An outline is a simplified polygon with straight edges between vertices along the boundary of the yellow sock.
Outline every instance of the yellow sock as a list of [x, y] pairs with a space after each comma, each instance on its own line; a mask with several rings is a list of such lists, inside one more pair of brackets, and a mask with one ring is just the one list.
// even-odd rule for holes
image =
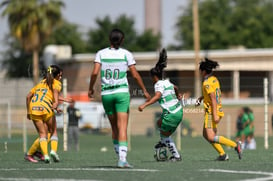
[[57, 153], [58, 145], [58, 137], [54, 135], [51, 137], [51, 150], [55, 152], [56, 153]]
[[233, 148], [235, 148], [237, 145], [235, 142], [229, 139], [222, 136], [219, 136], [219, 143], [224, 145], [229, 146]]
[[225, 153], [225, 152], [222, 146], [220, 145], [222, 144], [216, 143], [211, 143], [211, 144], [214, 148], [219, 154], [220, 155], [224, 155]]
[[47, 141], [49, 144], [50, 140], [50, 136], [51, 137], [50, 133], [48, 133]]
[[27, 153], [29, 155], [33, 155], [38, 149], [40, 145], [39, 140], [39, 138], [37, 138], [33, 143], [29, 149]]
[[47, 139], [45, 138], [41, 138], [39, 139], [40, 145], [41, 150], [43, 154], [44, 155], [48, 155], [48, 146]]

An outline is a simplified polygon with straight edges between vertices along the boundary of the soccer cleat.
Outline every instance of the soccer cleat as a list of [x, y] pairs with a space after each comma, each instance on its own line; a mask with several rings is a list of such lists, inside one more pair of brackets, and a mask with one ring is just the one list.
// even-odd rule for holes
[[153, 147], [156, 149], [164, 147], [166, 147], [166, 145], [160, 141]]
[[34, 159], [32, 155], [28, 155], [26, 153], [24, 159], [28, 161], [33, 163], [37, 163], [38, 161], [35, 159]]
[[237, 152], [239, 160], [240, 159], [242, 159], [242, 145], [240, 141], [239, 142], [238, 140], [237, 145], [235, 148], [236, 153]]
[[182, 161], [182, 160], [181, 156], [178, 157], [172, 156], [169, 158], [169, 161], [174, 162]]
[[44, 161], [44, 156], [40, 151], [36, 151], [33, 155], [33, 156], [37, 157], [40, 161]]
[[116, 167], [121, 168], [132, 168], [134, 167], [127, 162], [128, 161], [123, 161], [119, 160], [118, 162], [118, 166]]
[[216, 161], [228, 161], [229, 160], [229, 156], [226, 154], [222, 155], [219, 155], [221, 156], [217, 157]]
[[55, 151], [52, 150], [50, 153], [50, 155], [52, 158], [54, 162], [59, 162], [60, 160], [60, 159], [58, 155]]
[[50, 157], [47, 155], [45, 155], [44, 158], [44, 162], [46, 163], [50, 163]]

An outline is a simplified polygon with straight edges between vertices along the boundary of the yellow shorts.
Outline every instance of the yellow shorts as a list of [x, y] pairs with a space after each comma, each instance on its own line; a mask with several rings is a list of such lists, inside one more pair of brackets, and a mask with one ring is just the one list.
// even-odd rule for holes
[[[213, 128], [213, 129], [217, 128], [217, 125], [213, 119], [213, 117], [211, 113], [205, 112], [204, 120], [204, 124], [203, 127], [206, 128]], [[222, 116], [217, 115], [220, 117], [221, 120]]]
[[47, 122], [54, 114], [54, 112], [50, 112], [52, 113], [39, 115], [30, 114], [30, 116], [31, 120], [36, 121], [41, 121], [42, 119], [43, 122]]

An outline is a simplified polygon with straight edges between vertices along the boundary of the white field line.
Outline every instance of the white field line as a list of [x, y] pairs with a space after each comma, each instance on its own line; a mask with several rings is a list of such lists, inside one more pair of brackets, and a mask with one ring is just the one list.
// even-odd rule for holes
[[42, 179], [26, 178], [4, 178], [0, 177], [0, 180], [3, 181], [102, 181], [100, 180], [86, 180], [80, 179], [82, 180], [74, 179], [67, 179], [63, 178], [57, 179], [52, 179], [46, 178]]
[[245, 179], [241, 181], [266, 181], [273, 180], [273, 172], [269, 172], [257, 171], [242, 171], [230, 170], [214, 169], [205, 169], [201, 171], [217, 172], [227, 173], [244, 174], [249, 174], [262, 175], [266, 175], [266, 177], [257, 178], [249, 179]]
[[127, 171], [134, 172], [156, 172], [160, 170], [148, 169], [134, 169], [116, 168], [26, 168], [28, 169], [21, 168], [23, 169], [15, 168], [6, 168], [8, 169], [2, 168], [4, 169], [0, 169], [0, 171], [15, 171], [22, 170], [39, 171], [124, 171], [129, 172]]

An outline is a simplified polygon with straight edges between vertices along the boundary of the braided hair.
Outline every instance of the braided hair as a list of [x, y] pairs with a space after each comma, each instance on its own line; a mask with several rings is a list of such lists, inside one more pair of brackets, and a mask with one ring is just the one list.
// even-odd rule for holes
[[124, 41], [124, 36], [125, 36], [123, 32], [119, 29], [116, 28], [112, 30], [109, 35], [109, 39], [112, 46], [116, 49], [117, 49], [121, 46], [123, 39]]
[[59, 66], [55, 65], [50, 65], [47, 69], [46, 73], [44, 77], [45, 77], [45, 81], [46, 83], [53, 92], [53, 88], [52, 86], [54, 79], [55, 78], [63, 71]]
[[153, 76], [157, 76], [159, 79], [163, 79], [164, 78], [164, 74], [163, 70], [166, 66], [167, 68], [167, 53], [165, 49], [163, 48], [160, 53], [159, 59], [155, 67], [150, 70], [151, 75]]
[[209, 74], [213, 71], [212, 70], [219, 66], [218, 62], [211, 60], [206, 57], [205, 60], [206, 61], [201, 61], [199, 67], [200, 70], [203, 71], [205, 70], [207, 74]]

